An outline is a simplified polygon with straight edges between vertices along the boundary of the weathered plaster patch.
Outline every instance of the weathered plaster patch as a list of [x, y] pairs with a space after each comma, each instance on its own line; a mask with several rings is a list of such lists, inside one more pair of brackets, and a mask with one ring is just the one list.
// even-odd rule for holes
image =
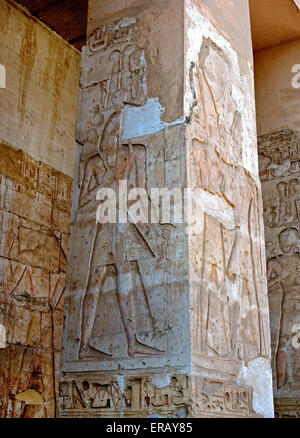
[[162, 122], [161, 118], [162, 114], [165, 110], [160, 103], [158, 98], [152, 98], [147, 100], [147, 102], [143, 107], [129, 106], [125, 106], [124, 111], [124, 120], [122, 136], [122, 141], [131, 138], [131, 139], [156, 133], [170, 126], [177, 125], [184, 122], [181, 118], [171, 123]]
[[116, 29], [129, 26], [133, 24], [136, 24], [136, 18], [131, 16], [132, 17], [125, 17], [123, 18], [116, 24], [115, 29]]
[[6, 347], [6, 330], [5, 325], [4, 327], [1, 323], [0, 325], [0, 349], [5, 349]]
[[152, 384], [158, 388], [163, 388], [167, 387], [171, 385], [171, 376], [169, 375], [154, 375], [152, 378]]
[[224, 199], [220, 197], [214, 195], [201, 189], [197, 189], [197, 197], [196, 201], [197, 201], [198, 208], [202, 210], [209, 215], [218, 219], [224, 226], [227, 230], [235, 228], [235, 224], [234, 211], [232, 207], [228, 205]]
[[123, 394], [125, 390], [125, 380], [124, 376], [117, 376], [116, 379], [120, 388], [120, 390]]
[[4, 65], [0, 64], [0, 88], [6, 88], [6, 70]]
[[248, 385], [252, 387], [254, 391], [253, 396], [253, 407], [256, 413], [261, 415], [266, 418], [274, 418], [273, 394], [272, 387], [272, 370], [269, 361], [263, 358], [258, 358], [248, 364], [248, 368], [244, 365], [241, 370], [237, 380], [238, 384]]

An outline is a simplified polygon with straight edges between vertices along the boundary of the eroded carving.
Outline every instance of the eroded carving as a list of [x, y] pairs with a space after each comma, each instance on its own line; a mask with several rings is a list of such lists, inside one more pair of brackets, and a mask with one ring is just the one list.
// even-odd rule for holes
[[[96, 223], [91, 248], [87, 287], [83, 303], [82, 318], [82, 341], [79, 355], [79, 359], [104, 358], [109, 356], [105, 353], [96, 354], [95, 349], [91, 347], [89, 343], [95, 321], [99, 294], [102, 290], [105, 282], [109, 276], [115, 276], [117, 285], [118, 301], [126, 333], [128, 345], [128, 355], [132, 357], [137, 354], [152, 355], [158, 355], [163, 353], [159, 350], [142, 344], [137, 340], [137, 327], [135, 307], [135, 276], [138, 274], [146, 292], [148, 287], [143, 283], [143, 262], [156, 258], [159, 254], [158, 248], [163, 239], [158, 229], [151, 225], [127, 223], [104, 224], [100, 225]], [[132, 146], [117, 144], [114, 149], [111, 144], [109, 148], [105, 149], [105, 136], [100, 144], [100, 156], [93, 157], [86, 165], [84, 176], [84, 181], [89, 180], [93, 174], [96, 180], [99, 174], [93, 173], [98, 165], [100, 170], [102, 163], [101, 183], [95, 188], [108, 187], [113, 188], [117, 194], [120, 181], [127, 182], [128, 187], [145, 188], [146, 177], [145, 173], [146, 163], [146, 152], [144, 147], [140, 145]], [[90, 184], [83, 182], [80, 203], [84, 204], [83, 200]]]
[[170, 385], [159, 387], [153, 382], [153, 378], [149, 376], [141, 376], [126, 378], [119, 376], [118, 378], [102, 377], [97, 380], [77, 380], [61, 382], [60, 387], [60, 410], [62, 416], [107, 416], [112, 415], [125, 416], [149, 416], [154, 412], [164, 414], [170, 414], [181, 408], [188, 410], [190, 403], [190, 380], [188, 376], [178, 375], [173, 375], [170, 380]]
[[299, 398], [282, 398], [280, 399], [275, 399], [275, 417], [278, 418], [300, 418], [300, 405]]
[[[209, 40], [204, 40], [198, 63], [191, 70], [191, 84], [194, 88], [194, 104], [189, 122], [181, 127], [175, 125], [135, 139], [124, 139], [124, 131], [129, 132], [134, 124], [133, 114], [143, 117], [144, 108], [140, 108], [146, 103], [146, 63], [143, 51], [138, 45], [137, 27], [126, 19], [127, 24], [120, 23], [96, 30], [84, 50], [80, 112], [77, 134], [80, 151], [76, 177], [73, 234], [68, 281], [69, 298], [68, 302], [63, 371], [68, 382], [63, 383], [61, 408], [63, 415], [104, 416], [113, 411], [119, 415], [139, 415], [163, 412], [178, 405], [185, 409], [185, 385], [179, 381], [159, 390], [152, 379], [163, 365], [171, 370], [184, 366], [200, 364], [219, 379], [202, 379], [199, 391], [203, 396], [198, 411], [206, 416], [253, 416], [252, 389], [232, 383], [243, 367], [259, 358], [267, 364], [269, 359], [267, 301], [264, 286], [264, 272], [262, 248], [263, 237], [260, 216], [262, 208], [258, 175], [246, 149], [246, 123], [237, 90], [226, 53]], [[130, 188], [140, 187], [148, 190], [154, 187], [171, 187], [199, 189], [200, 233], [185, 235], [183, 226], [176, 227], [167, 244], [163, 241], [169, 234], [161, 222], [156, 225], [142, 224], [96, 224], [96, 211], [106, 203], [95, 199], [100, 188], [111, 188], [117, 196], [121, 180]], [[148, 377], [134, 377], [136, 368], [147, 369]], [[171, 387], [176, 389], [176, 397], [171, 398]], [[180, 345], [191, 340], [193, 345]]]
[[194, 385], [193, 389], [197, 400], [193, 407], [195, 414], [199, 416], [220, 417], [231, 417], [235, 418], [240, 417], [254, 417], [256, 416], [253, 409], [253, 391], [251, 387], [239, 385], [229, 381], [228, 382], [216, 379], [202, 378], [198, 377], [193, 380]]
[[[96, 30], [89, 39], [84, 56], [84, 68], [81, 87], [81, 106], [82, 120], [78, 125], [77, 136], [82, 146], [77, 181], [80, 193], [76, 213], [76, 226], [80, 228], [86, 224], [89, 234], [80, 245], [88, 245], [88, 262], [77, 284], [71, 280], [75, 290], [82, 288], [80, 318], [72, 323], [77, 325], [79, 345], [76, 359], [81, 361], [108, 360], [120, 357], [149, 356], [159, 356], [165, 352], [164, 328], [166, 324], [165, 310], [166, 306], [166, 283], [165, 260], [166, 242], [170, 235], [170, 227], [142, 222], [135, 224], [130, 215], [130, 202], [126, 213], [129, 223], [120, 223], [122, 218], [116, 217], [114, 223], [99, 224], [96, 219], [96, 214], [105, 202], [96, 199], [100, 189], [112, 189], [118, 199], [120, 183], [126, 183], [127, 189], [142, 188], [147, 189], [148, 156], [147, 146], [140, 143], [133, 144], [130, 140], [121, 143], [124, 113], [127, 106], [143, 106], [146, 101], [146, 63], [143, 51], [136, 43], [137, 31], [135, 24], [118, 24]], [[111, 319], [106, 312], [100, 311], [100, 306], [111, 310]], [[148, 211], [144, 211], [144, 215], [148, 217]]]
[[[285, 414], [284, 407], [290, 396], [292, 401], [299, 393], [299, 360], [300, 348], [292, 341], [297, 334], [299, 308], [300, 262], [299, 203], [300, 197], [299, 174], [300, 144], [297, 135], [289, 129], [259, 137], [259, 147], [261, 176], [263, 184], [264, 207], [266, 234], [267, 268], [271, 322], [271, 331], [274, 377], [275, 396], [278, 402], [278, 407], [282, 404], [280, 416]], [[286, 415], [289, 416], [290, 406], [286, 405]]]
[[[196, 338], [195, 351], [199, 354], [225, 358], [233, 367], [237, 360], [243, 360], [247, 363], [260, 356], [269, 358], [268, 337], [268, 322], [263, 314], [266, 303], [261, 287], [263, 276], [263, 267], [259, 261], [258, 255], [262, 250], [257, 246], [260, 239], [259, 218], [261, 201], [258, 183], [243, 167], [243, 141], [242, 118], [234, 97], [230, 67], [225, 53], [210, 40], [204, 40], [200, 53], [198, 64], [192, 67], [191, 76], [194, 91], [193, 122], [190, 134], [192, 138], [190, 145], [190, 180], [193, 187], [204, 190], [203, 199], [208, 198], [209, 206], [202, 206], [204, 212], [202, 222], [203, 233], [197, 244], [193, 242], [194, 265], [199, 279], [197, 302], [199, 308], [196, 329]], [[202, 264], [202, 272], [197, 268]]]

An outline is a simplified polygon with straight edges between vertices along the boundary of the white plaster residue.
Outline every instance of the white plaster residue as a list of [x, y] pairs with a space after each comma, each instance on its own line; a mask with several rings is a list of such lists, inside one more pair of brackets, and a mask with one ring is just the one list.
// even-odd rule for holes
[[202, 15], [197, 7], [193, 4], [193, 0], [186, 0], [186, 33], [187, 37], [186, 46], [186, 63], [184, 107], [184, 111], [185, 117], [190, 116], [194, 98], [190, 82], [190, 71], [192, 64], [198, 65], [198, 59], [204, 37], [209, 39], [222, 49], [230, 65], [230, 70], [232, 77], [232, 95], [237, 105], [238, 110], [242, 117], [243, 129], [243, 161], [241, 164], [250, 172], [258, 175], [257, 141], [256, 132], [256, 121], [254, 99], [254, 89], [253, 70], [251, 63], [248, 60], [245, 64], [248, 70], [247, 74], [240, 69], [239, 58], [237, 53], [232, 46], [218, 31], [207, 18]]
[[131, 287], [131, 273], [123, 273], [119, 275], [119, 280], [121, 285], [123, 286], [121, 292], [120, 290], [121, 295], [123, 293], [127, 293], [127, 289]]
[[4, 65], [0, 64], [0, 88], [6, 88], [6, 70]]
[[104, 294], [114, 292], [116, 287], [114, 279], [110, 276], [111, 277], [108, 277], [103, 286], [102, 293]]
[[125, 391], [125, 378], [122, 376], [117, 376], [116, 379], [120, 388], [121, 393], [123, 394]]
[[300, 11], [300, 0], [294, 0], [294, 2]]
[[154, 386], [160, 389], [168, 387], [171, 385], [171, 376], [169, 375], [154, 375], [152, 378], [152, 382]]
[[241, 299], [241, 295], [240, 297], [242, 285], [242, 280], [239, 275], [240, 273], [240, 266], [238, 266], [237, 269], [237, 275], [235, 279], [236, 280], [232, 282], [231, 287], [228, 288], [228, 294], [230, 298], [231, 302], [239, 303], [240, 305]]
[[266, 418], [274, 418], [273, 394], [272, 385], [272, 371], [271, 366], [268, 360], [263, 358], [258, 358], [248, 364], [248, 368], [244, 365], [241, 370], [237, 380], [238, 384], [251, 386], [254, 390], [253, 395], [253, 407], [255, 412]]
[[1, 323], [0, 325], [0, 349], [5, 349], [6, 347], [6, 330], [5, 325], [4, 327]]
[[148, 135], [154, 134], [168, 127], [168, 126], [177, 125], [184, 122], [181, 118], [171, 123], [166, 123], [161, 120], [161, 116], [165, 109], [161, 105], [158, 98], [152, 98], [147, 100], [146, 104], [142, 107], [138, 107], [126, 105], [124, 109], [124, 117], [122, 137], [122, 141], [130, 138], [131, 139]]
[[141, 58], [141, 62], [142, 64], [145, 68], [145, 73], [146, 73], [143, 78], [143, 87], [145, 95], [146, 97], [148, 93], [147, 84], [147, 63], [144, 52], [143, 51]]
[[136, 18], [134, 17], [123, 17], [119, 22], [115, 24], [114, 28], [115, 30], [120, 28], [127, 27], [133, 24], [136, 24]]

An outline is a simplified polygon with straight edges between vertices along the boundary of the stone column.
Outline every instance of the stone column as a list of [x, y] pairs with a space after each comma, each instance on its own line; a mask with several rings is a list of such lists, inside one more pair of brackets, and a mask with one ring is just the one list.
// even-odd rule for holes
[[[83, 51], [80, 99], [77, 133], [78, 150], [70, 244], [60, 410], [61, 416], [130, 417], [240, 417], [273, 416], [269, 323], [264, 248], [261, 191], [258, 174], [251, 43], [248, 4], [246, 0], [225, 1], [185, 0], [135, 0], [102, 2], [89, 0], [88, 42]], [[124, 192], [124, 187], [129, 191], [129, 201], [126, 209], [121, 198], [118, 205], [124, 223], [114, 224], [100, 222], [101, 211], [113, 215], [103, 193], [104, 188], [112, 201]], [[171, 216], [159, 214], [152, 189], [172, 189]], [[138, 200], [131, 189], [142, 188], [146, 194]], [[133, 221], [137, 215], [148, 216], [147, 223]], [[185, 221], [180, 220], [178, 207], [182, 201]], [[166, 205], [166, 196], [160, 206]]]

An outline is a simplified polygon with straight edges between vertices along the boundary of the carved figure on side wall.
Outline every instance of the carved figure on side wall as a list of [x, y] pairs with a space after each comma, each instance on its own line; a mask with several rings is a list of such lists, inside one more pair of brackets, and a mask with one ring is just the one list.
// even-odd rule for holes
[[293, 327], [296, 322], [297, 316], [297, 304], [299, 307], [300, 294], [299, 296], [300, 280], [300, 237], [297, 228], [287, 228], [280, 233], [279, 238], [279, 243], [282, 254], [269, 260], [268, 265], [268, 278], [269, 294], [276, 290], [276, 287], [280, 287], [282, 294], [281, 308], [280, 310], [281, 316], [278, 345], [276, 357], [277, 385], [278, 389], [289, 383], [294, 381], [293, 371], [289, 367], [289, 347], [291, 344], [291, 340], [293, 333]]

